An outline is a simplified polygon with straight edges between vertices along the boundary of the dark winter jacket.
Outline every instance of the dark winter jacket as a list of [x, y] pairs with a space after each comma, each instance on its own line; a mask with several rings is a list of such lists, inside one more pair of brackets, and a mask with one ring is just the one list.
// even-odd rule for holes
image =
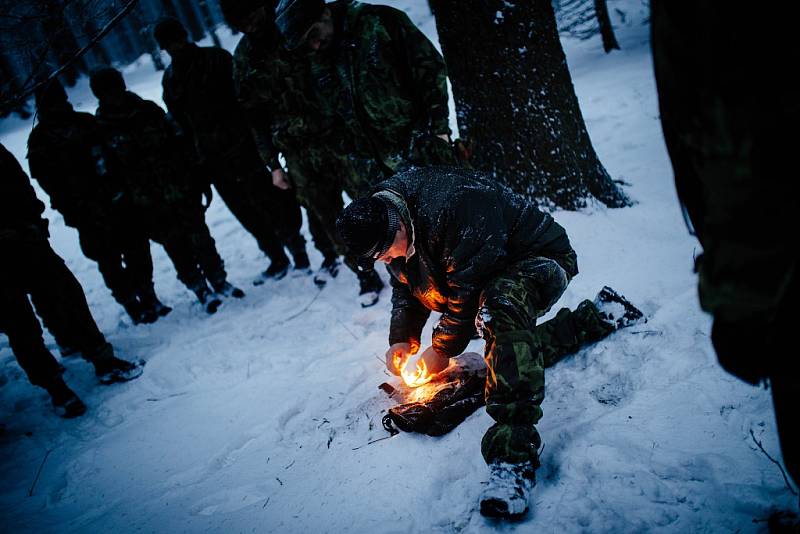
[[168, 209], [172, 205], [199, 198], [203, 185], [193, 185], [190, 174], [195, 170], [196, 159], [186, 140], [179, 137], [177, 130], [164, 111], [155, 103], [128, 92], [122, 105], [113, 108], [102, 101], [96, 114], [101, 130], [109, 171], [122, 180], [134, 206], [146, 209]]
[[449, 167], [426, 167], [407, 171], [381, 183], [373, 194], [388, 200], [397, 208], [410, 234], [411, 247], [407, 257], [394, 260], [389, 267], [393, 286], [390, 343], [407, 342], [419, 344], [420, 334], [431, 310], [441, 312], [442, 316], [433, 333], [433, 346], [440, 354], [452, 357], [462, 353], [475, 329], [474, 322], [477, 313], [480, 294], [487, 283], [514, 263], [531, 256], [543, 256], [557, 260], [570, 277], [577, 275], [577, 260], [565, 231], [551, 216], [540, 211], [523, 198], [481, 173]]
[[252, 143], [251, 134], [237, 99], [234, 86], [232, 56], [228, 51], [214, 47], [199, 47], [190, 43], [184, 50], [174, 55], [171, 65], [167, 68], [162, 80], [163, 98], [168, 110], [187, 135], [191, 136], [200, 155], [207, 158], [223, 157], [227, 153], [237, 148], [243, 143]]
[[17, 160], [4, 146], [0, 143], [0, 242], [32, 239], [47, 239], [47, 221], [40, 216], [44, 210], [44, 204], [37, 198], [28, 178]]
[[433, 45], [402, 11], [386, 6], [341, 0], [328, 5], [333, 14], [335, 28], [334, 41], [329, 49], [312, 55], [312, 78], [317, 95], [326, 114], [342, 116], [357, 152], [375, 157], [391, 168], [398, 155], [409, 152], [413, 131], [434, 134], [450, 133], [448, 122], [448, 100], [445, 62]]
[[103, 224], [113, 209], [111, 202], [120, 189], [106, 176], [100, 176], [103, 171], [102, 144], [96, 119], [91, 114], [72, 111], [71, 107], [60, 111], [40, 112], [38, 124], [34, 128], [28, 140], [28, 157], [31, 175], [49, 196], [52, 208], [62, 213], [66, 225], [77, 227], [89, 224]]

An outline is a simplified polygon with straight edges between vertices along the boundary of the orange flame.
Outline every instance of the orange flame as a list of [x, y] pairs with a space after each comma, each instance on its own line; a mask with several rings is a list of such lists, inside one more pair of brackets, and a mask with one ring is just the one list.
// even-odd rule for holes
[[421, 359], [421, 354], [411, 356], [403, 362], [398, 362], [399, 358], [395, 355], [395, 364], [400, 371], [400, 375], [407, 386], [416, 388], [430, 382], [433, 376], [428, 371], [425, 361]]

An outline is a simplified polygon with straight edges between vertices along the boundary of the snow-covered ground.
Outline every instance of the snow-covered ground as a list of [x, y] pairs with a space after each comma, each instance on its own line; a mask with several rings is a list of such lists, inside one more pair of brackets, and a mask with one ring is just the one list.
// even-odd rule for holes
[[[367, 444], [386, 435], [379, 421], [390, 402], [376, 386], [388, 378], [379, 359], [385, 350], [390, 305], [387, 292], [377, 307], [364, 310], [356, 303], [357, 279], [346, 271], [321, 292], [306, 278], [290, 278], [256, 288], [249, 283], [266, 265], [255, 243], [217, 199], [206, 217], [234, 281], [248, 292], [244, 301], [227, 301], [215, 316], [206, 316], [176, 278], [163, 249], [153, 245], [157, 291], [175, 310], [153, 326], [132, 326], [104, 286], [94, 264], [80, 254], [76, 233], [49, 209], [53, 246], [81, 281], [99, 325], [122, 355], [148, 361], [143, 377], [128, 384], [98, 387], [87, 363], [65, 359], [66, 379], [90, 407], [85, 417], [68, 421], [53, 416], [45, 392], [28, 384], [4, 338], [0, 335], [0, 422], [7, 426], [0, 440], [0, 531], [9, 532], [479, 532], [493, 530], [529, 532], [758, 531], [774, 509], [797, 510], [797, 500], [789, 492], [778, 469], [754, 446], [751, 430], [771, 455], [780, 458], [769, 392], [739, 382], [718, 367], [708, 336], [710, 321], [698, 308], [692, 262], [699, 249], [684, 227], [660, 130], [648, 39], [639, 1], [625, 3], [626, 22], [615, 21], [622, 50], [605, 55], [598, 40], [564, 42], [576, 89], [595, 146], [611, 175], [628, 183], [626, 190], [638, 203], [629, 209], [554, 213], [568, 231], [580, 258], [581, 273], [566, 291], [560, 305], [573, 306], [609, 283], [646, 311], [650, 322], [616, 334], [549, 370], [541, 431], [545, 446], [530, 515], [522, 523], [504, 524], [485, 520], [477, 511], [477, 497], [488, 472], [479, 452], [480, 438], [491, 421], [482, 408], [448, 436], [437, 438], [405, 434]], [[160, 103], [160, 78], [146, 60], [125, 70], [130, 89]], [[1, 141], [23, 162], [31, 122], [11, 119], [0, 122]], [[435, 42], [435, 27], [425, 1], [395, 0]], [[78, 110], [94, 111], [95, 103], [84, 80], [69, 93]], [[469, 349], [483, 351], [478, 340]], [[46, 343], [57, 352], [48, 333]]]

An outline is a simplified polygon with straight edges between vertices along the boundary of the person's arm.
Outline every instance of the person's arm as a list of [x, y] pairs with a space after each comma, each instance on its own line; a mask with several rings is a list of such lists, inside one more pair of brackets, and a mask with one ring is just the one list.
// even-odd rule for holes
[[445, 138], [449, 141], [450, 134], [447, 83], [447, 74], [444, 59], [427, 37], [412, 23], [406, 14], [398, 10], [392, 10], [395, 15], [393, 23], [392, 37], [397, 43], [396, 50], [404, 55], [410, 71], [412, 85], [416, 98], [425, 114], [427, 124], [421, 125], [428, 128], [429, 133]]
[[389, 341], [390, 346], [399, 343], [409, 343], [414, 351], [419, 348], [422, 330], [430, 314], [430, 310], [424, 307], [411, 293], [407, 284], [403, 283], [391, 276], [390, 283], [392, 287], [392, 308], [390, 324]]
[[458, 207], [451, 215], [445, 230], [445, 243], [452, 243], [456, 245], [445, 254], [449, 261], [445, 268], [449, 293], [446, 311], [433, 331], [433, 346], [440, 355], [454, 357], [463, 352], [475, 331], [475, 318], [478, 311], [478, 301], [488, 274], [505, 254], [506, 235], [487, 214], [491, 208], [483, 204], [482, 199], [476, 198], [470, 199], [466, 198], [461, 200]]

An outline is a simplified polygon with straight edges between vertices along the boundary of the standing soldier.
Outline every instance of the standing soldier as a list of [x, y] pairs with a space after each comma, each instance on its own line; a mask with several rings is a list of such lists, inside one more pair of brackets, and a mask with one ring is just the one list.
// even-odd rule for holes
[[121, 72], [111, 68], [106, 68], [92, 74], [89, 87], [100, 102], [96, 114], [101, 129], [110, 172], [124, 181], [127, 199], [141, 216], [141, 223], [151, 238], [162, 245], [174, 264], [179, 278], [198, 298], [208, 313], [214, 313], [221, 302], [214, 294], [242, 298], [244, 293], [227, 282], [227, 274], [204, 219], [203, 207], [200, 201], [200, 191], [206, 188], [207, 184], [192, 181], [193, 164], [186, 144], [179, 136], [163, 110], [156, 104], [127, 91]]
[[797, 406], [800, 395], [800, 364], [786, 347], [794, 346], [795, 308], [798, 297], [798, 250], [796, 244], [798, 184], [795, 155], [800, 107], [800, 89], [784, 65], [797, 65], [800, 59], [794, 27], [800, 13], [798, 3], [782, 3], [779, 16], [762, 9], [719, 9], [719, 4], [708, 0], [689, 3], [655, 0], [651, 8], [652, 48], [662, 127], [673, 170], [678, 197], [704, 252], [696, 258], [695, 268], [699, 275], [699, 301], [703, 310], [713, 315], [711, 338], [720, 364], [726, 371], [751, 384], [769, 383], [784, 463], [795, 483], [800, 483], [800, 429]]
[[178, 20], [169, 18], [162, 21], [155, 28], [154, 35], [161, 48], [167, 51], [172, 60], [163, 77], [163, 98], [169, 112], [185, 132], [192, 137], [205, 169], [217, 190], [231, 211], [248, 231], [255, 237], [261, 249], [270, 258], [271, 263], [256, 284], [271, 278], [280, 279], [287, 273], [290, 263], [284, 251], [284, 244], [293, 256], [295, 269], [301, 272], [310, 272], [310, 266], [305, 247], [305, 240], [300, 233], [302, 215], [293, 192], [276, 188], [259, 154], [244, 116], [237, 100], [234, 86], [231, 54], [221, 48], [211, 47], [201, 48], [189, 42], [187, 32]]
[[[234, 56], [234, 74], [239, 98], [247, 113], [262, 160], [271, 168], [274, 185], [284, 189], [292, 188], [307, 211], [310, 230], [318, 249], [323, 253], [324, 261], [314, 280], [322, 287], [333, 277], [337, 276], [340, 265], [338, 255], [344, 255], [345, 263], [358, 277], [360, 284], [359, 300], [362, 306], [371, 306], [377, 302], [383, 283], [375, 271], [360, 272], [354, 257], [345, 255], [346, 249], [335, 229], [336, 217], [343, 207], [342, 191], [357, 199], [369, 190], [369, 182], [352, 165], [343, 141], [342, 121], [334, 115], [323, 115], [310, 87], [309, 64], [304, 54], [287, 52], [282, 45], [282, 39], [274, 24], [274, 14], [270, 3], [262, 0], [237, 1], [223, 0], [221, 6], [229, 24], [245, 34], [236, 49]], [[283, 154], [287, 164], [286, 171], [281, 165], [278, 155]]]
[[38, 314], [58, 341], [78, 349], [86, 360], [92, 363], [99, 381], [105, 384], [135, 379], [142, 374], [142, 364], [136, 364], [117, 358], [112, 347], [98, 329], [89, 309], [81, 286], [59, 256], [55, 254], [48, 242], [48, 221], [41, 217], [44, 206], [36, 197], [27, 177], [13, 155], [0, 144], [0, 249], [3, 259], [0, 263], [0, 331], [7, 333], [11, 348], [31, 383], [47, 390], [57, 411], [62, 417], [76, 417], [85, 413], [86, 407], [78, 397], [64, 382], [60, 365], [44, 345], [41, 328], [31, 305], [30, 299]]
[[157, 299], [153, 285], [153, 268], [148, 237], [135, 224], [127, 206], [113, 200], [121, 193], [120, 185], [103, 169], [102, 144], [96, 119], [91, 114], [74, 111], [61, 84], [55, 79], [36, 94], [38, 124], [34, 128], [28, 140], [28, 157], [31, 174], [50, 197], [52, 207], [61, 213], [66, 224], [77, 229], [81, 248], [85, 256], [97, 262], [98, 268], [113, 296], [124, 308], [135, 324], [152, 322], [172, 310]]
[[538, 450], [542, 442], [535, 425], [541, 419], [544, 394], [544, 368], [591, 342], [642, 319], [642, 313], [610, 288], [603, 288], [595, 302], [585, 300], [574, 311], [564, 308], [551, 320], [537, 327], [536, 322], [561, 296], [570, 280], [578, 273], [577, 259], [564, 229], [553, 218], [487, 176], [457, 168], [429, 167], [409, 170], [379, 184], [371, 196], [355, 201], [345, 209], [336, 225], [349, 248], [365, 262], [388, 262], [393, 290], [387, 368], [395, 374], [408, 365], [414, 366], [423, 328], [432, 310], [442, 314], [433, 331], [432, 345], [418, 357], [432, 374], [445, 370], [451, 358], [463, 352], [477, 326], [485, 345], [485, 357], [488, 368], [485, 396], [487, 413], [496, 421], [483, 437], [481, 449], [490, 470], [490, 479], [481, 497], [480, 510], [486, 516], [515, 517], [525, 513], [539, 463]]
[[388, 176], [411, 165], [458, 165], [450, 142], [449, 114], [445, 62], [432, 44], [402, 11], [387, 6], [366, 4], [349, 0], [339, 0], [326, 5], [324, 0], [281, 0], [276, 10], [276, 22], [288, 50], [304, 47], [311, 52], [311, 73], [313, 88], [325, 114], [339, 117], [344, 122], [351, 156], [359, 162], [359, 170], [373, 180]]

